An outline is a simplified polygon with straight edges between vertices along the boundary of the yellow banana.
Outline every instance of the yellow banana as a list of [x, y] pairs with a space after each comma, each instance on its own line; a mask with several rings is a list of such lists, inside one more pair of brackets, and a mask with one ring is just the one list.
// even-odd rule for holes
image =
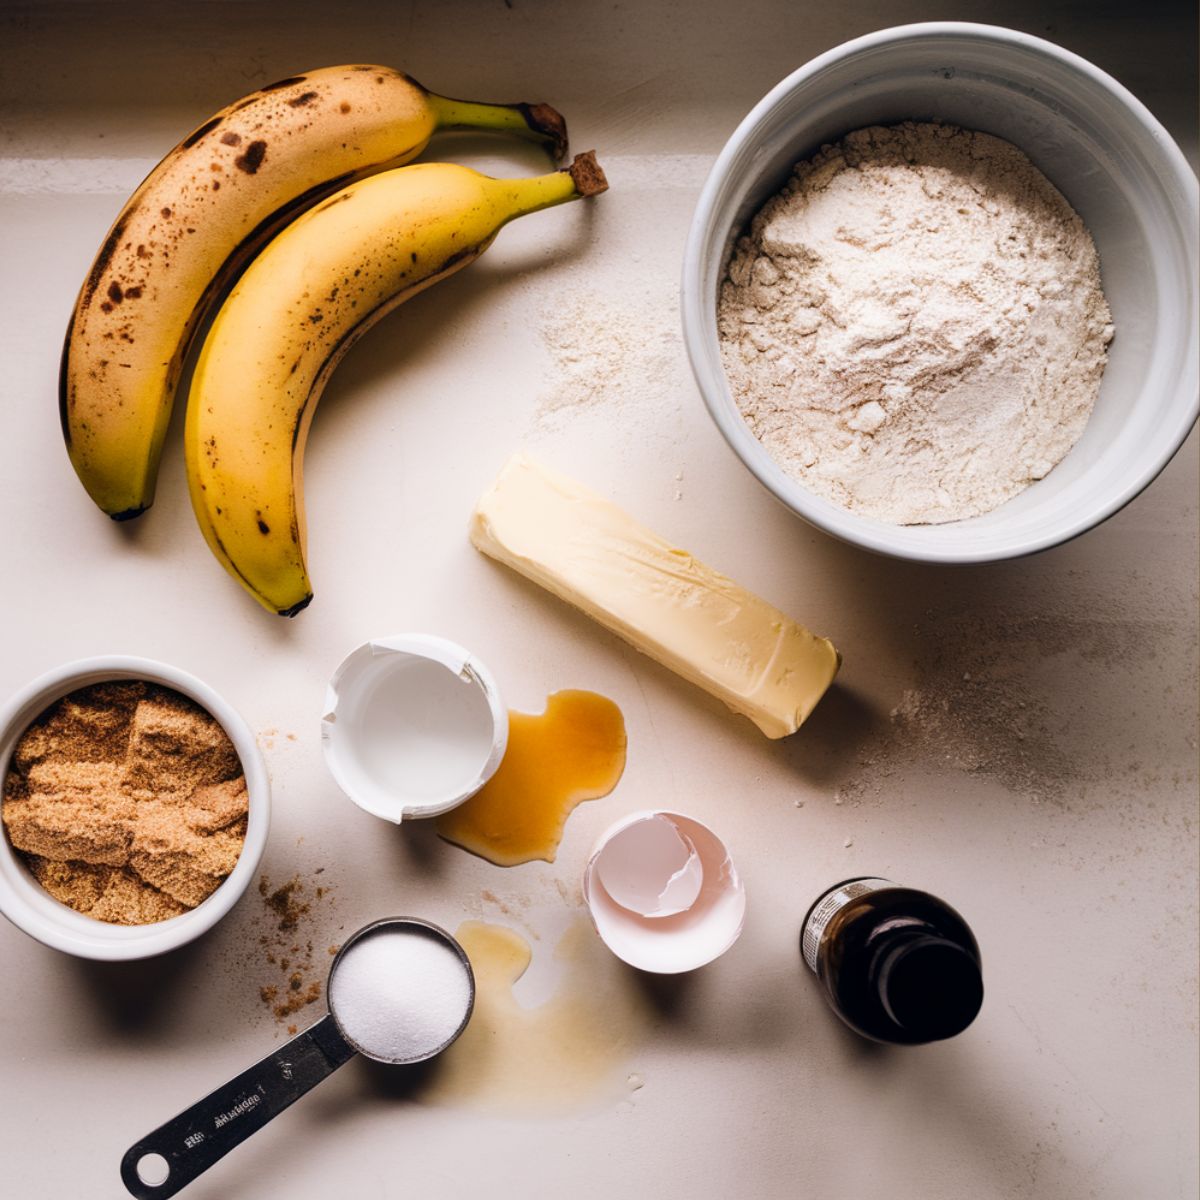
[[607, 184], [591, 153], [578, 156], [569, 168], [531, 179], [494, 179], [455, 164], [420, 164], [395, 169], [351, 185], [297, 219], [270, 242], [243, 275], [218, 312], [197, 361], [187, 401], [185, 448], [189, 488], [197, 520], [214, 555], [261, 604], [280, 615], [294, 616], [313, 598], [305, 561], [306, 534], [302, 487], [303, 453], [313, 414], [327, 379], [350, 346], [375, 321], [413, 295], [478, 258], [505, 223], [524, 214], [605, 190]]
[[152, 503], [160, 452], [188, 342], [206, 308], [269, 237], [294, 216], [351, 181], [414, 159], [439, 127], [506, 130], [547, 142], [557, 163], [566, 150], [565, 122], [547, 105], [487, 105], [438, 97], [391, 67], [352, 65], [319, 69], [271, 84], [223, 109], [177, 145], [137, 189], [114, 223], [80, 292], [66, 336], [60, 378], [60, 415], [69, 455], [82, 484], [101, 509], [118, 521], [137, 516]]

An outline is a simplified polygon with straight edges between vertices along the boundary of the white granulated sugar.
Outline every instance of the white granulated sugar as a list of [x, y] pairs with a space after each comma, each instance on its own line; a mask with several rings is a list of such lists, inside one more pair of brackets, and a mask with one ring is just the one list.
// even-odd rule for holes
[[438, 937], [402, 927], [380, 929], [351, 944], [340, 958], [330, 982], [329, 1003], [341, 1028], [353, 1043], [379, 1059], [403, 1062], [425, 1058], [444, 1044], [456, 1033], [470, 1005], [470, 984], [466, 970], [454, 950]]
[[1094, 405], [1113, 332], [1092, 237], [1065, 199], [1017, 147], [995, 137], [946, 125], [907, 123], [859, 130], [797, 166], [788, 186], [759, 212], [734, 252], [720, 298], [719, 321], [723, 360], [734, 397], [751, 430], [786, 471], [807, 489], [859, 514], [898, 524], [938, 523], [987, 513], [1051, 470], [1078, 439]]

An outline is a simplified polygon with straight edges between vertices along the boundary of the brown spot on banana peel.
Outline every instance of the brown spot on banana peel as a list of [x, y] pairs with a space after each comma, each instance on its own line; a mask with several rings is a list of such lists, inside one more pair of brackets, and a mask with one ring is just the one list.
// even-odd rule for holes
[[243, 153], [234, 159], [234, 165], [246, 173], [252, 175], [256, 173], [266, 157], [267, 142], [261, 139], [251, 142]]
[[292, 107], [302, 107], [308, 105], [318, 98], [318, 93], [315, 91], [307, 91], [287, 101], [288, 105]]
[[130, 206], [113, 227], [101, 248], [86, 279], [79, 302], [78, 307], [83, 307], [88, 304], [98, 287], [101, 279], [111, 260], [124, 233], [130, 218], [136, 210], [136, 206]]
[[306, 74], [287, 78], [265, 85], [259, 89], [259, 94], [269, 93], [286, 87], [305, 82], [307, 78]]
[[323, 211], [338, 204], [351, 200], [355, 194], [353, 191], [344, 191], [321, 205], [315, 210], [318, 212]]
[[222, 135], [221, 139], [222, 144], [235, 147], [240, 145], [242, 141], [242, 136], [238, 133], [230, 131]]
[[199, 127], [179, 144], [179, 149], [188, 149], [194, 145], [210, 132], [221, 124], [224, 119], [224, 113], [210, 119]]

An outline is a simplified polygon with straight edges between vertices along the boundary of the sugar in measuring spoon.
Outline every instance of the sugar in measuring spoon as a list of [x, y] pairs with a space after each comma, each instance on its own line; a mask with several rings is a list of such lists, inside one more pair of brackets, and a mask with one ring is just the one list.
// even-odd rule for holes
[[327, 990], [330, 1013], [278, 1049], [136, 1143], [121, 1159], [121, 1177], [129, 1193], [140, 1200], [164, 1200], [176, 1193], [357, 1053], [376, 1061], [396, 1065], [414, 1064], [435, 1056], [456, 1040], [468, 1023], [474, 1003], [474, 976], [464, 950], [448, 933], [433, 924], [414, 918], [385, 918], [359, 930], [342, 946], [331, 967]]

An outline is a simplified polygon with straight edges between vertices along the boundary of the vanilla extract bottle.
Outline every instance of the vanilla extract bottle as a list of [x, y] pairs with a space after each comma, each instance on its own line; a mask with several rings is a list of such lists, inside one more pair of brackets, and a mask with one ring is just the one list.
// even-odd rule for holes
[[933, 895], [871, 876], [844, 881], [821, 894], [806, 915], [801, 936], [802, 958], [815, 973], [832, 1008], [848, 1026], [867, 1038], [891, 1044], [921, 1044], [955, 1036], [970, 1025], [982, 1005], [983, 987], [979, 948], [969, 926], [953, 908]]

